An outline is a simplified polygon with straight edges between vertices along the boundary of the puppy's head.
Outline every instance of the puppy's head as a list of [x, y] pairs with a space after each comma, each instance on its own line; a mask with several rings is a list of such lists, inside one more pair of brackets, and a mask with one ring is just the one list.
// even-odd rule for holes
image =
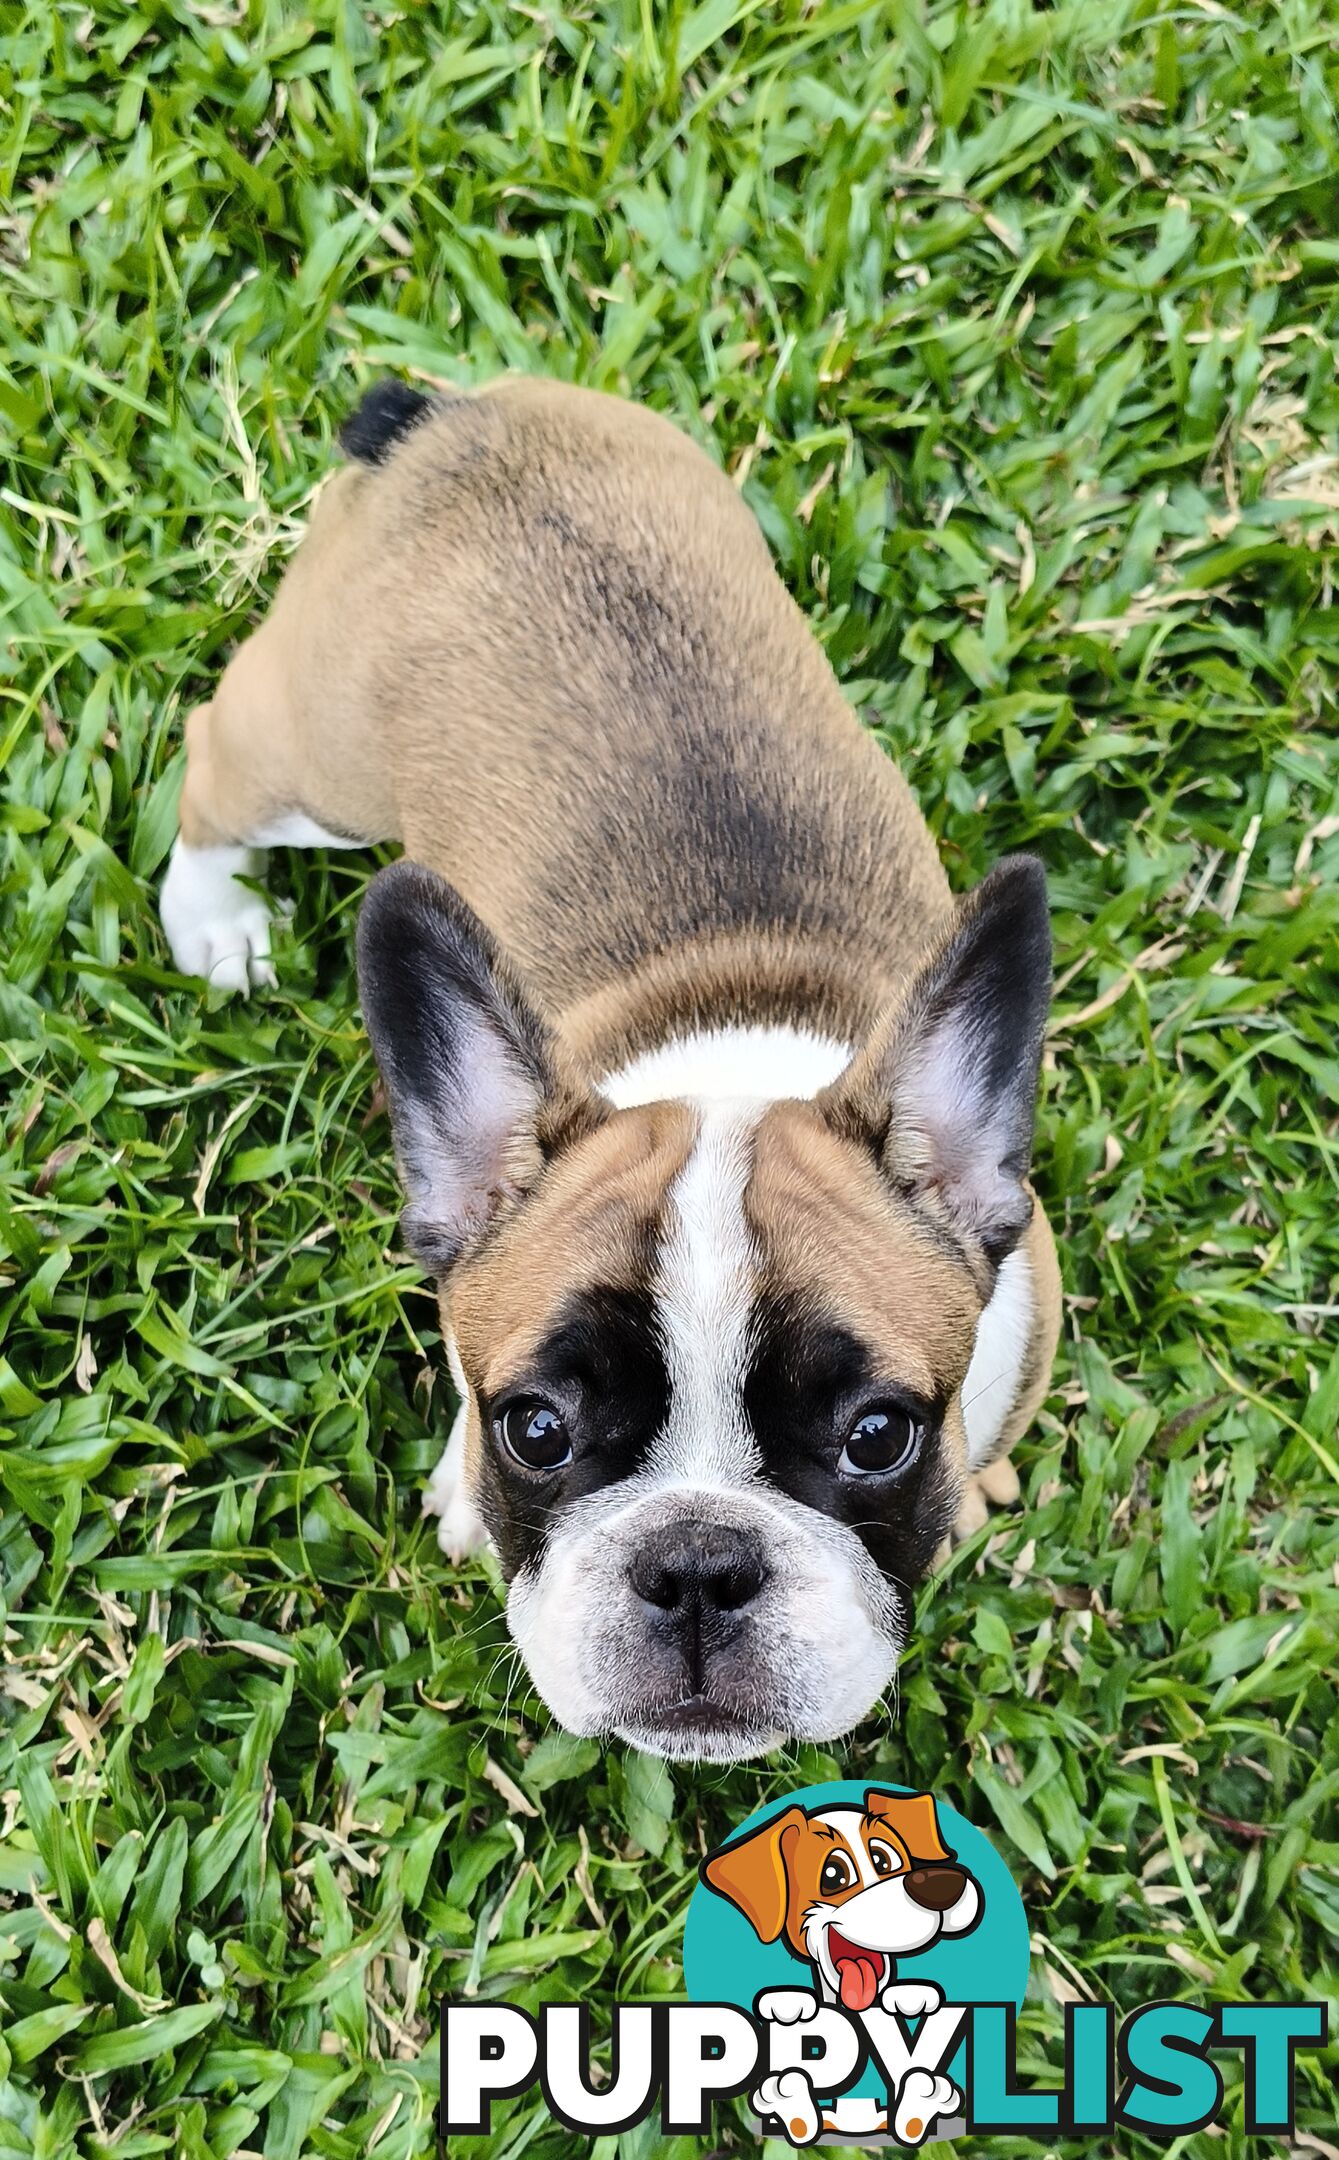
[[796, 1805], [708, 1857], [701, 1871], [706, 1884], [738, 1907], [764, 1943], [784, 1938], [793, 1955], [814, 1965], [831, 1995], [852, 2011], [868, 2009], [894, 1977], [895, 1961], [924, 1950], [942, 1934], [963, 1935], [976, 1925], [983, 1907], [978, 1884], [943, 1843], [931, 1794], [897, 1795], [870, 1789], [863, 1808], [842, 1806], [807, 1813]]
[[490, 936], [455, 892], [429, 871], [399, 863], [373, 881], [358, 929], [362, 1001], [390, 1103], [412, 1247], [438, 1278], [456, 1379], [467, 1397], [467, 1473], [510, 1582], [508, 1622], [547, 1705], [570, 1730], [617, 1733], [657, 1752], [733, 1759], [793, 1737], [832, 1738], [858, 1721], [890, 1681], [909, 1624], [912, 1592], [952, 1523], [966, 1476], [962, 1385], [994, 1274], [1031, 1214], [1026, 1178], [1050, 964], [1043, 881], [1035, 863], [1005, 862], [962, 905], [936, 950], [838, 1080], [811, 1102], [657, 1102], [618, 1110], [569, 1065]]

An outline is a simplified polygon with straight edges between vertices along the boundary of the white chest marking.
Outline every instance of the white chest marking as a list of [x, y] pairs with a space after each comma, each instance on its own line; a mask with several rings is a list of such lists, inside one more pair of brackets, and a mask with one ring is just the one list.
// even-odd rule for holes
[[988, 1460], [1016, 1400], [1034, 1321], [1034, 1301], [1030, 1269], [1026, 1253], [1021, 1248], [1009, 1254], [1000, 1266], [993, 1295], [979, 1320], [974, 1350], [962, 1392], [963, 1413], [967, 1436], [969, 1469], [976, 1469]]
[[751, 1100], [760, 1103], [790, 1098], [809, 1099], [838, 1077], [852, 1058], [851, 1047], [801, 1028], [786, 1026], [730, 1026], [675, 1038], [644, 1053], [602, 1081], [601, 1092], [619, 1109], [667, 1099], [712, 1102]]
[[649, 1467], [658, 1479], [712, 1486], [737, 1485], [758, 1469], [759, 1453], [743, 1412], [743, 1387], [749, 1357], [749, 1324], [754, 1301], [755, 1251], [742, 1204], [750, 1170], [753, 1136], [763, 1105], [733, 1102], [704, 1105], [698, 1136], [689, 1157], [669, 1189], [664, 1239], [655, 1287], [671, 1390], [671, 1406], [665, 1429], [652, 1450]]

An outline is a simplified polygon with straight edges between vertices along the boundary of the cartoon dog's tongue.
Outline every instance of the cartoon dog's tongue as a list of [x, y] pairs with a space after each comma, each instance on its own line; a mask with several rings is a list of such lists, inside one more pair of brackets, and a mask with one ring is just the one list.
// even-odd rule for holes
[[851, 1943], [834, 1929], [829, 1935], [829, 1946], [838, 1978], [840, 2001], [848, 2011], [860, 2013], [871, 2007], [876, 1998], [883, 1960], [882, 1954], [871, 1952]]

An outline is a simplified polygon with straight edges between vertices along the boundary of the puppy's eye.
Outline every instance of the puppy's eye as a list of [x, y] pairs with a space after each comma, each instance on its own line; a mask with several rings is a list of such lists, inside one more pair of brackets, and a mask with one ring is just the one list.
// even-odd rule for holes
[[905, 1410], [893, 1405], [874, 1408], [864, 1413], [849, 1430], [838, 1466], [845, 1475], [861, 1477], [883, 1474], [906, 1467], [914, 1457], [924, 1431]]
[[551, 1405], [537, 1398], [530, 1397], [516, 1399], [493, 1418], [493, 1431], [498, 1441], [515, 1460], [527, 1469], [550, 1472], [565, 1466], [572, 1459], [572, 1447], [566, 1426], [559, 1412]]
[[870, 1858], [876, 1874], [882, 1877], [889, 1875], [895, 1871], [895, 1862], [892, 1854], [887, 1846], [879, 1842], [871, 1842], [869, 1846]]
[[854, 1871], [852, 1865], [845, 1855], [833, 1852], [825, 1861], [819, 1880], [820, 1891], [830, 1896], [848, 1887], [854, 1879]]

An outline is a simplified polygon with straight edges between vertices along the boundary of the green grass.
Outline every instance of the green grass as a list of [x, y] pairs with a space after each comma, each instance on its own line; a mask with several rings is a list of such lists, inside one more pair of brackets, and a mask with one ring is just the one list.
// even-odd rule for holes
[[[447, 1991], [592, 1997], [674, 1994], [685, 1900], [703, 1844], [788, 1783], [842, 1773], [930, 1783], [992, 1833], [1019, 1874], [1035, 1927], [1025, 2061], [1056, 2047], [1062, 2001], [1332, 1993], [1339, 1729], [1336, 1693], [1339, 895], [1336, 53], [1326, 0], [1165, 8], [1125, 0], [548, 6], [41, 0], [0, 6], [0, 422], [8, 442], [0, 516], [4, 1133], [0, 1531], [7, 1714], [0, 1732], [0, 2155], [389, 2160], [431, 2149], [434, 2007]], [[1051, 873], [1061, 974], [1039, 1172], [1064, 1243], [1067, 1333], [1050, 1405], [1020, 1452], [1027, 1505], [977, 1536], [924, 1598], [896, 1718], [872, 1719], [848, 1747], [699, 1775], [551, 1733], [508, 1655], [492, 1567], [445, 1568], [417, 1512], [451, 1409], [430, 1295], [398, 1250], [389, 1144], [355, 1007], [350, 942], [364, 859], [281, 861], [296, 906], [276, 993], [230, 1006], [173, 977], [153, 903], [172, 829], [183, 714], [266, 603], [358, 389], [381, 372], [472, 382], [510, 366], [630, 391], [675, 414], [734, 470], [848, 689], [908, 771], [962, 886], [1007, 848], [1035, 848]], [[480, 2151], [546, 2160], [585, 2148], [522, 2100]], [[1300, 2058], [1302, 2151], [1334, 2153], [1333, 2056]], [[600, 2160], [705, 2151], [645, 2133], [597, 2145]], [[1243, 2154], [1239, 2093], [1222, 2136], [1184, 2139], [1175, 2154]], [[729, 2110], [715, 2148], [757, 2150]]]

